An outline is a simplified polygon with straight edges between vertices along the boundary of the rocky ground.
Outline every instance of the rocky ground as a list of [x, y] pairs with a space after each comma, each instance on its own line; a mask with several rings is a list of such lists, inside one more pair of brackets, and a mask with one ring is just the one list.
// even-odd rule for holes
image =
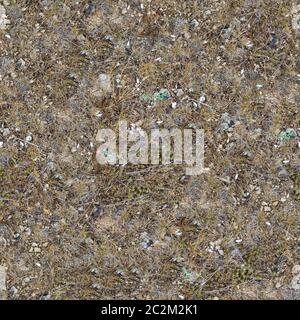
[[[184, 1], [162, 0], [106, 0], [62, 1], [2, 0], [0, 5], [0, 295], [5, 299], [293, 299], [300, 298], [299, 204], [300, 200], [300, 90], [300, 2], [288, 0], [190, 0]], [[117, 129], [119, 120], [126, 120], [133, 126], [149, 130], [153, 128], [201, 128], [205, 130], [205, 166], [210, 170], [199, 176], [186, 176], [183, 166], [98, 166], [95, 159], [97, 129], [103, 128]]]

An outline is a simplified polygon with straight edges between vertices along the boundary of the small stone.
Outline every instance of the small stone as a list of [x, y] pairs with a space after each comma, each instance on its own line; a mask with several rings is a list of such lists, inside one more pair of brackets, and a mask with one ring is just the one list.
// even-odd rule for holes
[[28, 227], [26, 227], [24, 231], [27, 236], [30, 236], [31, 234], [31, 229]]
[[23, 280], [24, 283], [29, 283], [31, 280], [31, 278], [29, 277], [25, 277]]
[[176, 109], [177, 106], [177, 102], [172, 102], [171, 107], [172, 109]]
[[182, 97], [180, 96], [184, 95], [184, 91], [182, 89], [178, 89], [177, 92], [177, 97]]
[[51, 296], [50, 292], [45, 292], [41, 297], [40, 299], [43, 300], [49, 300]]
[[135, 268], [132, 269], [132, 272], [135, 274], [140, 274], [140, 273], [139, 269], [135, 267]]
[[145, 232], [143, 232], [140, 237], [141, 237], [142, 240], [140, 244], [143, 249], [147, 249], [148, 248], [153, 244], [153, 240], [151, 239], [150, 239], [149, 235]]
[[116, 272], [116, 274], [120, 276], [124, 276], [125, 274], [125, 272], [121, 269], [117, 269]]
[[190, 25], [192, 29], [196, 29], [199, 25], [199, 22], [195, 19], [193, 19], [190, 23]]
[[182, 235], [182, 231], [179, 229], [178, 228], [175, 232], [175, 236], [177, 237], [181, 237]]
[[256, 128], [253, 132], [253, 138], [256, 139], [261, 136], [262, 133], [262, 129], [260, 128]]
[[250, 193], [248, 192], [244, 192], [243, 197], [243, 198], [248, 199], [250, 197]]
[[160, 90], [155, 92], [153, 95], [155, 101], [161, 101], [166, 100], [170, 98], [170, 94], [168, 90], [163, 88], [163, 89]]
[[88, 3], [85, 8], [84, 10], [84, 14], [87, 16], [92, 15], [90, 14], [94, 13], [95, 9], [95, 7], [92, 3]]
[[192, 284], [196, 282], [199, 277], [199, 275], [195, 272], [187, 270], [184, 266], [182, 269], [182, 273], [185, 280]]
[[5, 137], [9, 135], [10, 133], [10, 129], [8, 128], [4, 128], [3, 131], [3, 136]]
[[26, 63], [25, 62], [21, 57], [20, 59], [18, 59], [16, 63], [16, 67], [19, 69], [23, 69], [24, 68]]
[[90, 272], [93, 274], [98, 274], [99, 272], [98, 268], [94, 267], [90, 269]]
[[295, 138], [297, 135], [296, 131], [294, 129], [290, 128], [287, 129], [281, 132], [279, 136], [279, 140], [284, 141], [285, 141]]
[[295, 274], [300, 274], [300, 265], [295, 265], [292, 269], [292, 273]]
[[91, 285], [91, 288], [97, 290], [98, 290], [102, 289], [101, 285], [100, 285], [96, 283], [95, 283]]
[[226, 40], [230, 39], [230, 36], [231, 38], [233, 32], [232, 28], [228, 27], [229, 28], [224, 28], [221, 32], [221, 34], [222, 38]]
[[300, 273], [298, 274], [292, 279], [291, 286], [293, 290], [298, 291], [300, 290]]
[[280, 201], [275, 201], [271, 204], [275, 207], [278, 206], [279, 202]]
[[96, 112], [96, 117], [98, 118], [102, 118], [103, 117], [103, 113], [102, 113], [99, 111]]
[[94, 242], [92, 238], [88, 237], [89, 238], [85, 239], [85, 243], [88, 245], [92, 245]]
[[271, 212], [271, 207], [267, 206], [264, 207], [264, 212]]
[[131, 49], [131, 42], [129, 41], [127, 41], [125, 46], [126, 50], [130, 51]]
[[[112, 35], [108, 34], [107, 35], [106, 34], [104, 38], [106, 41], [113, 42], [113, 38]], [[117, 82], [120, 82], [120, 79], [117, 79]]]
[[187, 41], [188, 40], [191, 38], [191, 34], [188, 32], [184, 32], [184, 37]]
[[13, 236], [14, 239], [17, 240], [20, 238], [20, 234], [18, 233], [14, 233]]
[[18, 292], [18, 289], [16, 287], [12, 286], [9, 290], [10, 296], [11, 294], [14, 298]]
[[260, 187], [256, 187], [255, 189], [255, 193], [258, 195], [262, 194], [261, 193], [261, 188]]
[[3, 148], [4, 142], [2, 141], [0, 141], [0, 149]]
[[270, 35], [268, 46], [272, 49], [276, 48], [276, 47], [278, 44], [279, 39], [278, 38], [276, 34], [275, 33], [271, 33], [271, 37]]
[[245, 43], [247, 44], [245, 44], [248, 49], [254, 48], [253, 47], [254, 45], [253, 44], [250, 40]]
[[248, 150], [246, 150], [243, 152], [243, 156], [248, 157], [248, 158], [252, 157], [252, 153]]
[[275, 288], [278, 289], [282, 286], [280, 283], [276, 283]]
[[96, 205], [94, 209], [93, 210], [91, 215], [93, 219], [98, 219], [103, 213], [103, 209], [100, 205]]
[[226, 112], [221, 115], [221, 119], [222, 123], [221, 124], [221, 128], [226, 131], [230, 131], [235, 124], [235, 122], [233, 118]]

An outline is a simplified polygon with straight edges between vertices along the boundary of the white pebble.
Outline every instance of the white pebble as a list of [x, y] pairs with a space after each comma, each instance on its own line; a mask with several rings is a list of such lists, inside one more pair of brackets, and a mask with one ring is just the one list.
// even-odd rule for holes
[[292, 269], [292, 273], [295, 274], [300, 274], [300, 265], [295, 265]]
[[3, 136], [8, 136], [10, 133], [10, 129], [8, 128], [4, 128], [3, 131]]
[[177, 92], [177, 96], [180, 97], [183, 95], [184, 95], [184, 91], [182, 89], [178, 89]]
[[253, 48], [254, 45], [253, 44], [250, 40], [246, 43], [246, 47], [249, 49]]
[[172, 106], [171, 104], [172, 109], [176, 109], [177, 105], [177, 102], [172, 102]]
[[199, 22], [195, 19], [194, 18], [191, 22], [191, 25], [195, 28], [197, 28], [199, 26]]
[[175, 234], [177, 237], [181, 237], [182, 235], [182, 231], [179, 229], [178, 228], [175, 232]]
[[194, 100], [192, 103], [194, 108], [197, 108], [198, 106], [198, 105]]

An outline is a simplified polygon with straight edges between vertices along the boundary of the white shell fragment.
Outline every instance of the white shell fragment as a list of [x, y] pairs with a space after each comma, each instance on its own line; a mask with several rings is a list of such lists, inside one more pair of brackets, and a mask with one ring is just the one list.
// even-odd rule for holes
[[200, 104], [205, 102], [206, 101], [206, 97], [205, 96], [201, 96], [199, 99], [199, 102]]

